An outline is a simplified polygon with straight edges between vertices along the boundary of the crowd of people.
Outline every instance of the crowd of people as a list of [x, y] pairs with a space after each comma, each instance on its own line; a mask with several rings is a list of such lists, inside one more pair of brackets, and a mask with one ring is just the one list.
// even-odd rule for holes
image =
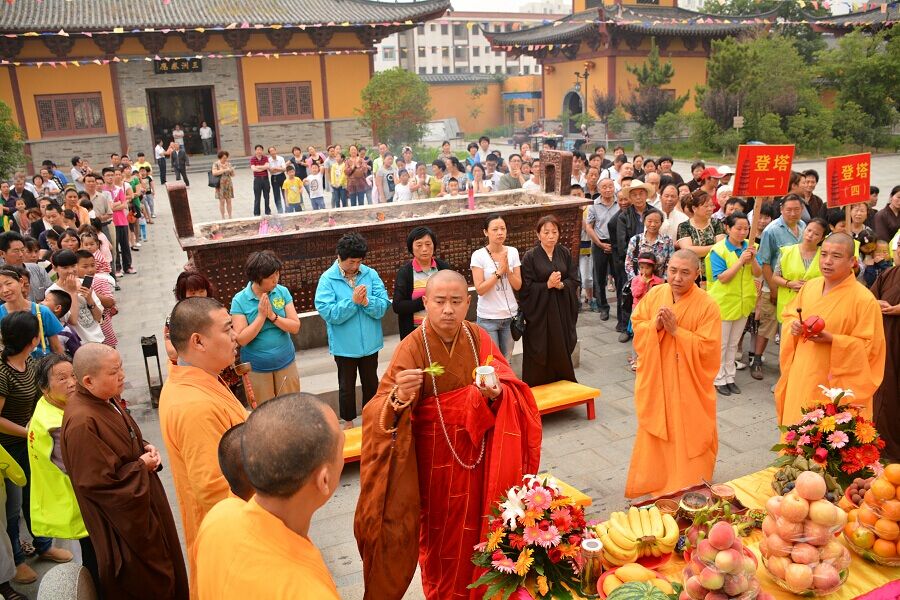
[[[448, 598], [472, 581], [470, 555], [488, 505], [504, 489], [539, 466], [541, 425], [530, 387], [576, 377], [573, 361], [579, 314], [589, 311], [608, 321], [614, 295], [619, 342], [632, 340], [638, 432], [625, 495], [660, 494], [711, 474], [717, 453], [716, 396], [740, 394], [735, 372], [749, 367], [752, 378], [761, 379], [767, 342], [781, 343], [780, 379], [774, 387], [778, 423], [790, 423], [818, 384], [839, 376], [869, 408], [893, 458], [899, 460], [900, 270], [892, 262], [900, 248], [900, 185], [878, 212], [876, 187], [869, 203], [831, 210], [814, 194], [817, 172], [792, 173], [790, 193], [780, 198], [738, 198], [731, 193], [732, 169], [694, 163], [687, 181], [673, 170], [673, 158], [626, 157], [623, 148], [589, 154], [574, 152], [570, 194], [593, 201], [584, 211], [579, 254], [559, 243], [563, 224], [551, 213], [534, 223], [534, 244], [523, 253], [508, 243], [507, 221], [501, 213], [485, 216], [482, 245], [471, 254], [468, 273], [457, 273], [442, 256], [438, 236], [427, 225], [413, 228], [390, 295], [379, 273], [365, 263], [371, 242], [358, 233], [345, 234], [335, 246], [335, 261], [318, 279], [314, 304], [326, 327], [338, 382], [339, 414], [302, 389], [292, 337], [302, 327], [290, 290], [279, 282], [285, 265], [273, 251], [253, 252], [245, 262], [246, 288], [221, 302], [208, 275], [189, 269], [178, 276], [175, 307], [164, 325], [169, 372], [160, 400], [160, 426], [173, 474], [186, 547], [183, 557], [170, 504], [160, 481], [161, 458], [120, 401], [125, 381], [113, 323], [117, 292], [153, 220], [154, 170], [141, 153], [135, 163], [117, 154], [99, 171], [74, 156], [69, 178], [48, 161], [28, 185], [23, 173], [0, 185], [4, 231], [0, 236], [0, 445], [25, 476], [6, 470], [2, 492], [8, 532], [0, 547], [0, 595], [23, 598], [10, 584], [36, 580], [26, 556], [62, 563], [74, 559], [70, 551], [52, 546], [52, 539], [75, 540], [102, 597], [226, 598], [303, 586], [319, 599], [339, 597], [325, 563], [308, 536], [312, 515], [334, 492], [341, 476], [344, 431], [359, 425], [356, 383], [361, 379], [363, 443], [356, 531], [367, 585], [389, 596], [407, 586], [419, 559], [427, 597]], [[288, 160], [258, 145], [251, 160], [256, 214], [286, 211], [338, 207], [508, 189], [541, 189], [539, 158], [526, 145], [504, 158], [482, 137], [460, 162], [446, 145], [431, 166], [417, 163], [408, 147], [395, 158], [383, 143], [372, 161], [360, 147], [294, 150]], [[223, 150], [212, 168], [222, 218], [231, 217], [234, 168]], [[389, 309], [396, 313], [402, 341], [380, 381], [377, 372], [383, 340], [382, 320]], [[806, 313], [824, 315], [827, 329], [800, 346], [800, 305]], [[174, 142], [156, 158], [160, 180], [184, 146]], [[476, 366], [495, 366], [496, 382], [472, 385]], [[508, 367], [517, 339], [522, 343], [522, 380]], [[467, 279], [474, 284], [477, 322], [465, 321], [471, 299]], [[445, 499], [469, 496], [473, 502], [447, 508]], [[20, 541], [20, 517], [33, 541]], [[442, 364], [440, 377], [422, 368]]]

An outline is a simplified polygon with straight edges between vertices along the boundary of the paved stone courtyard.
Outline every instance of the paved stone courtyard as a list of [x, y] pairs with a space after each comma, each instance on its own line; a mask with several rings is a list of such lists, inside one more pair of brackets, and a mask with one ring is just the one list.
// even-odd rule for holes
[[[602, 389], [595, 421], [586, 421], [584, 406], [544, 417], [543, 468], [595, 498], [590, 512], [601, 516], [624, 505], [623, 491], [636, 427], [632, 398], [634, 377], [626, 362], [632, 345], [618, 343], [613, 319], [603, 323], [595, 313], [582, 313], [577, 326], [581, 345], [581, 366], [575, 371], [580, 382]], [[163, 449], [157, 416], [150, 405], [139, 337], [157, 335], [161, 363], [165, 374], [165, 353], [162, 341], [164, 319], [174, 303], [172, 288], [187, 259], [177, 243], [167, 197], [162, 191], [156, 201], [157, 221], [150, 227], [150, 239], [134, 257], [138, 276], [125, 276], [118, 298], [120, 313], [114, 320], [127, 375], [126, 397], [147, 439]], [[777, 346], [770, 344], [763, 381], [754, 381], [746, 370], [738, 372], [737, 382], [744, 394], [718, 399], [719, 450], [715, 481], [727, 480], [765, 467], [773, 459], [769, 449], [777, 438], [771, 387], [777, 376]], [[341, 483], [334, 497], [315, 516], [310, 536], [325, 558], [344, 599], [363, 598], [361, 563], [353, 536], [352, 521], [359, 490], [357, 464], [346, 465]], [[194, 173], [189, 194], [195, 223], [218, 219], [218, 207], [211, 188], [206, 187], [204, 173]], [[235, 177], [235, 218], [252, 215], [251, 175], [245, 168]], [[885, 204], [891, 184], [891, 166], [897, 166], [895, 155], [873, 158], [873, 184], [882, 187], [880, 207]], [[161, 472], [174, 511], [178, 515], [170, 469]], [[406, 598], [421, 598], [421, 586], [415, 580]], [[816, 169], [824, 176], [824, 162], [797, 165]], [[302, 379], [304, 372], [303, 353], [297, 355]], [[675, 168], [684, 174], [688, 166], [680, 161]], [[823, 183], [816, 192], [825, 197]], [[151, 374], [155, 377], [156, 363], [151, 363]], [[383, 364], [390, 358], [382, 355]], [[41, 572], [47, 567], [36, 565]]]

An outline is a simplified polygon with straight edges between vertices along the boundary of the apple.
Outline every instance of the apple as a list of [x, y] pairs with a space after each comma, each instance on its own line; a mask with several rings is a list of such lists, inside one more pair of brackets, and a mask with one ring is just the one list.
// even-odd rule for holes
[[853, 531], [850, 536], [850, 540], [857, 546], [864, 549], [868, 549], [872, 548], [875, 542], [875, 537], [873, 532], [868, 527], [858, 526]]
[[785, 496], [780, 506], [781, 518], [796, 523], [801, 523], [807, 517], [809, 510], [809, 504], [805, 499], [794, 493], [790, 493]]
[[845, 513], [827, 500], [821, 499], [810, 503], [809, 508], [809, 519], [813, 522], [820, 525], [831, 528], [837, 525], [840, 517], [837, 513]]
[[773, 575], [779, 579], [784, 580], [786, 576], [786, 569], [789, 564], [791, 564], [790, 559], [786, 557], [772, 557], [766, 560], [766, 564], [768, 569]]
[[767, 514], [762, 523], [762, 530], [765, 535], [769, 535], [777, 532], [777, 529], [775, 517], [769, 514]]
[[840, 509], [836, 511], [836, 523], [832, 529], [833, 531], [842, 528], [848, 522], [849, 518], [849, 514], [844, 511]]
[[757, 596], [757, 600], [775, 600], [775, 597], [771, 594], [767, 592], [761, 591], [760, 591]]
[[833, 565], [826, 563], [820, 563], [813, 568], [813, 585], [818, 590], [825, 591], [835, 589], [840, 583], [840, 575]]
[[712, 564], [715, 562], [718, 551], [711, 543], [709, 539], [703, 539], [698, 545], [695, 554], [703, 563]]
[[833, 538], [832, 531], [830, 527], [818, 524], [812, 521], [806, 520], [803, 525], [803, 538], [805, 542], [817, 547], [827, 545]]
[[790, 556], [792, 545], [784, 540], [776, 534], [774, 534], [767, 537], [767, 545], [770, 555], [770, 556], [783, 557]]
[[803, 522], [792, 522], [783, 517], [776, 518], [776, 529], [779, 536], [783, 539], [791, 542], [799, 540], [803, 535], [804, 527]]
[[729, 600], [727, 595], [722, 593], [710, 591], [706, 595], [704, 600]]
[[719, 590], [724, 584], [724, 575], [717, 569], [713, 567], [705, 567], [699, 576], [700, 581], [704, 588], [708, 590]]
[[842, 557], [845, 548], [837, 539], [831, 538], [828, 543], [819, 549], [820, 561], [833, 563]]
[[735, 541], [735, 533], [732, 525], [725, 521], [719, 521], [713, 525], [709, 532], [708, 537], [709, 543], [718, 550], [725, 550], [731, 547]]
[[774, 518], [780, 516], [780, 507], [783, 500], [783, 496], [773, 496], [768, 499], [765, 506], [767, 513]]
[[703, 600], [707, 592], [707, 591], [702, 585], [698, 576], [695, 575], [689, 578], [685, 583], [685, 590], [693, 600]]
[[746, 560], [747, 559], [751, 560], [754, 566], [754, 568], [758, 565], [758, 561], [754, 553], [750, 549], [745, 546], [743, 546], [741, 551]]
[[822, 475], [811, 471], [805, 471], [800, 473], [795, 482], [795, 486], [794, 491], [802, 498], [810, 502], [822, 499], [827, 492], [827, 488], [826, 483]]
[[770, 553], [768, 546], [767, 538], [764, 536], [759, 542], [758, 547], [760, 552], [762, 556], [767, 557], [771, 554]]
[[715, 558], [715, 566], [721, 571], [725, 573], [733, 573], [743, 567], [743, 558], [740, 553], [732, 549], [719, 551]]
[[[693, 600], [691, 596], [684, 590], [683, 589], [679, 595], [678, 600]], [[703, 600], [701, 599], [694, 599], [697, 600]]]
[[850, 550], [843, 546], [841, 556], [833, 562], [833, 566], [840, 572], [849, 567], [850, 566], [851, 558]]
[[803, 564], [811, 564], [817, 562], [819, 559], [819, 553], [816, 547], [807, 543], [798, 543], [793, 546], [791, 553], [791, 558], [794, 563]]
[[808, 565], [804, 564], [791, 563], [787, 566], [785, 574], [785, 581], [792, 590], [796, 592], [803, 592], [808, 590], [812, 587], [813, 581], [813, 574], [812, 570]]
[[723, 587], [723, 591], [730, 597], [735, 597], [745, 592], [749, 586], [749, 581], [747, 577], [741, 574], [730, 574], [725, 577], [725, 581]]

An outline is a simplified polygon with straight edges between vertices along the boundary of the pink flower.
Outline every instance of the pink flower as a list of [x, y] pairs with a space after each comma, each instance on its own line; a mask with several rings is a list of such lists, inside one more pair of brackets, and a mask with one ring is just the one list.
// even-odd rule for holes
[[806, 413], [803, 417], [802, 422], [815, 422], [819, 420], [825, 416], [823, 409], [816, 409]]
[[839, 449], [844, 447], [849, 441], [849, 437], [845, 432], [841, 431], [835, 431], [829, 435], [827, 439], [832, 448]]
[[486, 550], [487, 542], [480, 542], [474, 546], [474, 551], [479, 552], [483, 552]]
[[877, 461], [867, 466], [873, 472], [876, 477], [882, 475], [884, 470], [884, 466], [881, 462]]
[[542, 511], [549, 508], [552, 500], [550, 491], [542, 486], [538, 486], [527, 492], [525, 498], [526, 504], [529, 508]]
[[820, 447], [816, 449], [815, 453], [815, 457], [821, 461], [824, 462], [828, 455], [828, 450], [822, 447]]
[[561, 537], [555, 525], [551, 525], [545, 530], [541, 530], [539, 534], [538, 545], [547, 548], [556, 546], [561, 542]]
[[559, 508], [551, 512], [551, 519], [556, 527], [561, 530], [569, 530], [572, 521], [569, 509], [565, 508]]
[[804, 434], [809, 432], [810, 431], [815, 428], [815, 424], [807, 424], [809, 425], [800, 426], [798, 430], [800, 434]]
[[803, 445], [809, 445], [811, 440], [810, 436], [808, 435], [803, 435], [799, 438], [798, 443], [798, 445], [802, 446]]
[[499, 560], [494, 560], [491, 564], [494, 569], [503, 573], [509, 574], [513, 574], [515, 571], [515, 561], [507, 557], [505, 557]]
[[842, 424], [847, 423], [853, 420], [853, 415], [849, 412], [845, 411], [845, 412], [838, 413], [835, 417], [835, 422], [838, 424]]
[[531, 526], [525, 528], [523, 535], [523, 539], [526, 544], [530, 545], [539, 543], [540, 537], [542, 532], [539, 527], [535, 526]]
[[785, 441], [787, 442], [791, 442], [795, 440], [797, 436], [797, 432], [792, 430], [789, 430], [785, 435]]

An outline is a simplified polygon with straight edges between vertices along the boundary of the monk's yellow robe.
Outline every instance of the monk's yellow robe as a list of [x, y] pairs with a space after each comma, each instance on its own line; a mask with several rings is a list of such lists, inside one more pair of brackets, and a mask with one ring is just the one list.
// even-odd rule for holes
[[249, 599], [282, 600], [307, 599], [314, 600], [340, 600], [332, 578], [319, 551], [310, 540], [289, 529], [281, 520], [258, 505], [254, 497], [248, 502], [229, 497], [215, 506], [203, 521], [197, 540], [197, 573], [196, 580], [199, 600], [242, 600]]
[[169, 364], [169, 377], [161, 393], [159, 409], [160, 426], [164, 443], [167, 450], [181, 515], [190, 571], [192, 598], [197, 598], [193, 583], [195, 575], [194, 545], [199, 527], [204, 517], [215, 504], [229, 496], [230, 488], [221, 471], [218, 460], [218, 445], [224, 433], [233, 426], [246, 420], [247, 412], [222, 380], [196, 367]]
[[[850, 274], [844, 281], [823, 296], [825, 278], [819, 277], [806, 282], [798, 294], [786, 307], [781, 316], [783, 320], [780, 349], [780, 362], [781, 376], [775, 388], [776, 413], [779, 425], [790, 425], [798, 422], [805, 407], [827, 401], [818, 386], [853, 390], [854, 396], [849, 401], [863, 406], [862, 415], [871, 420], [873, 413], [873, 396], [883, 380], [886, 351], [882, 314], [878, 302], [870, 291]], [[791, 334], [791, 324], [798, 319], [797, 308], [802, 310], [803, 319], [818, 315], [825, 321], [825, 330], [834, 336], [831, 344], [816, 343]]]
[[[712, 478], [718, 449], [715, 378], [719, 370], [721, 351], [721, 322], [719, 305], [703, 290], [694, 286], [675, 303], [670, 285], [664, 284], [655, 287], [639, 302], [632, 315], [635, 348], [638, 358], [634, 397], [638, 426], [625, 492], [626, 497], [632, 498], [648, 494], [654, 496], [681, 489]], [[657, 312], [664, 306], [671, 308], [676, 315], [677, 327], [676, 336], [657, 328]]]

